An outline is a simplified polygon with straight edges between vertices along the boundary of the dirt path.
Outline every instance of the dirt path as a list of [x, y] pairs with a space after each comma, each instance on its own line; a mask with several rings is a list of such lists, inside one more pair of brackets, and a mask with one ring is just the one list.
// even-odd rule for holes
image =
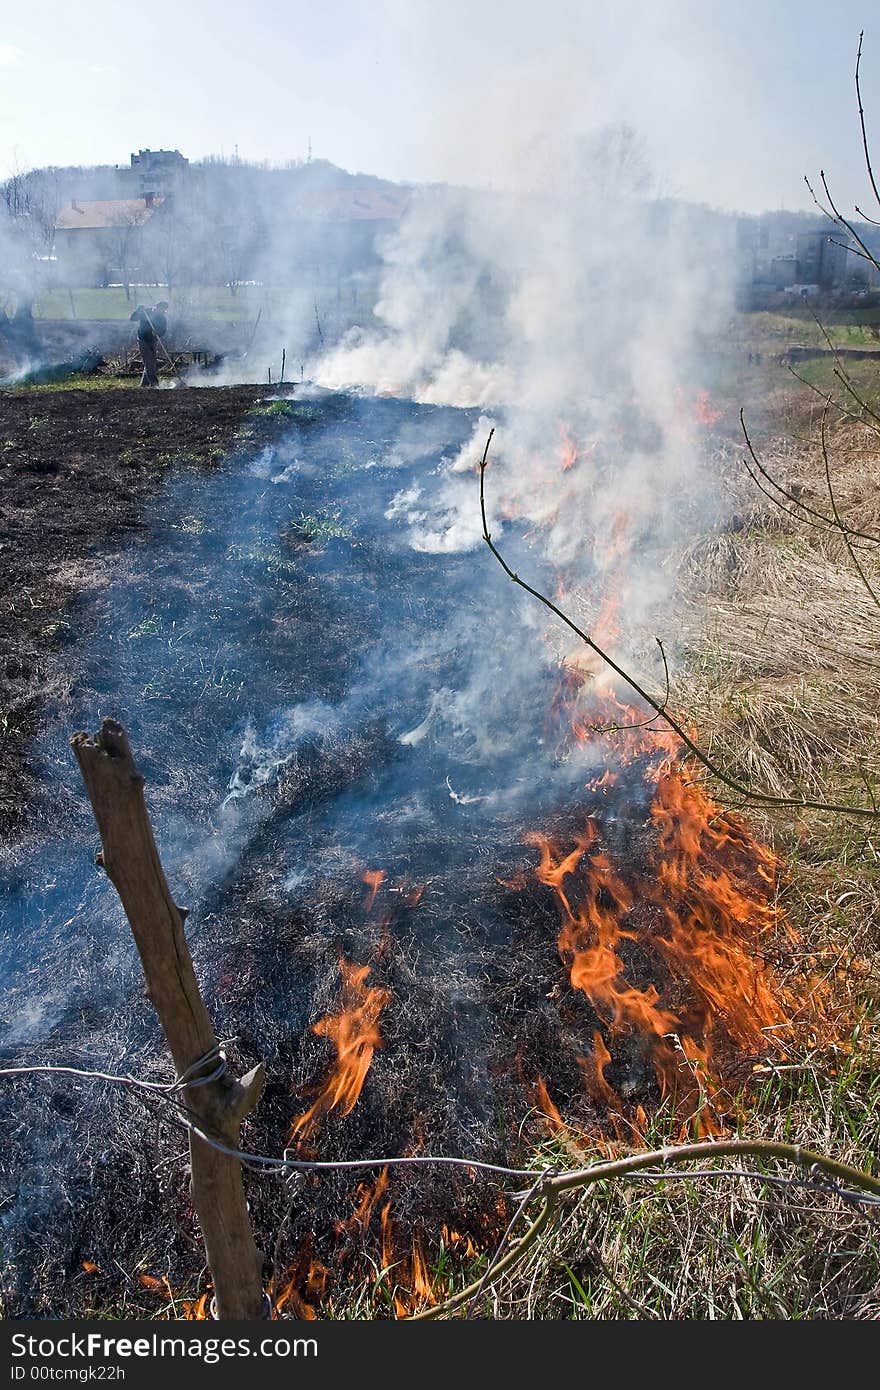
[[233, 448], [237, 439], [253, 447], [278, 432], [277, 418], [249, 413], [264, 393], [263, 387], [240, 387], [149, 392], [136, 389], [11, 391], [0, 393], [0, 794], [0, 836], [24, 825], [37, 778], [28, 758], [32, 739], [39, 729], [42, 695], [65, 680], [64, 646], [73, 621], [88, 621], [88, 591], [101, 582], [107, 556], [125, 532], [138, 527], [142, 506], [170, 468], [211, 468]]

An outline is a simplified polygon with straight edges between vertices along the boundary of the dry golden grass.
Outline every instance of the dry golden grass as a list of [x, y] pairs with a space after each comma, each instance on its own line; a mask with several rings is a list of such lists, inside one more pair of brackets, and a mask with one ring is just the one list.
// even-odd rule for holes
[[[738, 529], [719, 533], [692, 546], [681, 561], [686, 598], [680, 615], [683, 640], [691, 656], [675, 691], [677, 703], [688, 712], [714, 756], [738, 776], [775, 794], [829, 793], [833, 788], [865, 801], [864, 777], [872, 774], [880, 741], [880, 609], [854, 564], [840, 532], [797, 519], [757, 494], [748, 476], [730, 466], [725, 473]], [[838, 509], [849, 525], [880, 536], [880, 440], [876, 432], [846, 420], [828, 433], [828, 451]], [[767, 470], [817, 512], [831, 515], [821, 440], [815, 437], [796, 454], [785, 444], [757, 451]], [[853, 540], [864, 575], [875, 591], [880, 589], [880, 547]], [[752, 487], [752, 500], [743, 497], [744, 487]]]

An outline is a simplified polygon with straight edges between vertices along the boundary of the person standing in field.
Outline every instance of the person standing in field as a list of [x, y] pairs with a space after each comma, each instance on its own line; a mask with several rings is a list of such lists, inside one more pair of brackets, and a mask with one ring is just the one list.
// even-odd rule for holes
[[139, 304], [129, 318], [137, 323], [138, 346], [143, 365], [141, 386], [154, 387], [158, 386], [158, 351], [160, 347], [164, 348], [162, 341], [167, 331], [167, 320], [165, 311], [169, 308], [168, 301], [161, 301], [151, 308], [147, 308]]

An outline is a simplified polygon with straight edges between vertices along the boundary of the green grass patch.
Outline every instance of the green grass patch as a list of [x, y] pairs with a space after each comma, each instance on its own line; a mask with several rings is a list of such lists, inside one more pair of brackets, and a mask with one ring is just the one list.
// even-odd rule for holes
[[256, 405], [249, 410], [247, 414], [267, 417], [288, 416], [294, 414], [294, 408], [291, 402], [284, 400], [274, 400], [261, 405]]
[[338, 512], [324, 512], [308, 514], [303, 512], [288, 526], [288, 534], [292, 540], [310, 544], [323, 544], [333, 539], [351, 539], [351, 528], [341, 522]]
[[[322, 319], [331, 320], [341, 306], [348, 315], [355, 306], [359, 316], [370, 314], [377, 298], [378, 285], [358, 286], [356, 301], [352, 299], [351, 288], [343, 286], [341, 292], [335, 281], [331, 283], [292, 288], [261, 285], [242, 285], [234, 294], [226, 286], [169, 288], [158, 285], [132, 287], [128, 298], [121, 286], [76, 288], [71, 291], [57, 287], [45, 292], [34, 303], [34, 317], [38, 319], [120, 322], [128, 319], [138, 303], [150, 303], [163, 298], [169, 300], [172, 329], [175, 319], [189, 317], [252, 325], [260, 310], [274, 321], [313, 327], [316, 301]], [[298, 374], [299, 366], [290, 361], [287, 370], [288, 375]]]
[[789, 311], [752, 311], [739, 316], [739, 328], [746, 338], [771, 350], [780, 350], [795, 345], [823, 346], [825, 341], [818, 320], [836, 345], [855, 347], [880, 347], [880, 308], [844, 309], [819, 306], [806, 307], [793, 305]]
[[75, 373], [69, 377], [59, 381], [40, 383], [24, 383], [10, 386], [4, 389], [39, 393], [65, 391], [87, 391], [98, 392], [122, 389], [131, 389], [138, 386], [138, 378], [98, 374]]

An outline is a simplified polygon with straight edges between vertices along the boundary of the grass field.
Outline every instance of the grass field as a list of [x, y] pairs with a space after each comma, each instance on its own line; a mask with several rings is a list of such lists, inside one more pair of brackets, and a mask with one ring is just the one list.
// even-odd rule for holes
[[[761, 419], [769, 430], [798, 429], [810, 415], [797, 401], [816, 403], [803, 383], [846, 400], [847, 394], [835, 376], [836, 363], [828, 347], [825, 333], [835, 348], [880, 351], [880, 308], [821, 310], [821, 329], [808, 308], [795, 305], [785, 312], [756, 311], [735, 313], [722, 337], [707, 337], [694, 370], [698, 385], [709, 390], [715, 404], [734, 417], [742, 406], [748, 418]], [[880, 397], [879, 360], [847, 361], [847, 369], [873, 409]], [[787, 356], [793, 348], [818, 348], [828, 355], [789, 363]]]
[[127, 320], [137, 303], [153, 303], [165, 297], [172, 304], [172, 315], [239, 323], [252, 323], [260, 310], [276, 319], [313, 323], [316, 302], [320, 313], [332, 314], [338, 307], [371, 309], [376, 297], [375, 285], [358, 285], [356, 300], [350, 284], [339, 287], [334, 283], [297, 289], [278, 288], [262, 285], [241, 285], [234, 294], [228, 287], [181, 287], [170, 290], [160, 285], [132, 286], [128, 298], [122, 286], [103, 288], [52, 289], [41, 296], [34, 306], [35, 318], [56, 320], [85, 319], [94, 321], [117, 322]]
[[138, 384], [138, 379], [131, 376], [115, 376], [107, 374], [94, 374], [76, 373], [60, 382], [27, 382], [17, 385], [12, 389], [38, 393], [80, 391], [99, 392], [120, 389], [129, 389]]
[[[811, 308], [794, 305], [785, 311], [755, 311], [742, 316], [754, 339], [783, 345], [787, 342], [821, 346], [824, 341], [822, 331]], [[875, 306], [853, 309], [838, 308], [815, 310], [816, 315], [839, 346], [862, 347], [880, 346], [880, 308]]]

